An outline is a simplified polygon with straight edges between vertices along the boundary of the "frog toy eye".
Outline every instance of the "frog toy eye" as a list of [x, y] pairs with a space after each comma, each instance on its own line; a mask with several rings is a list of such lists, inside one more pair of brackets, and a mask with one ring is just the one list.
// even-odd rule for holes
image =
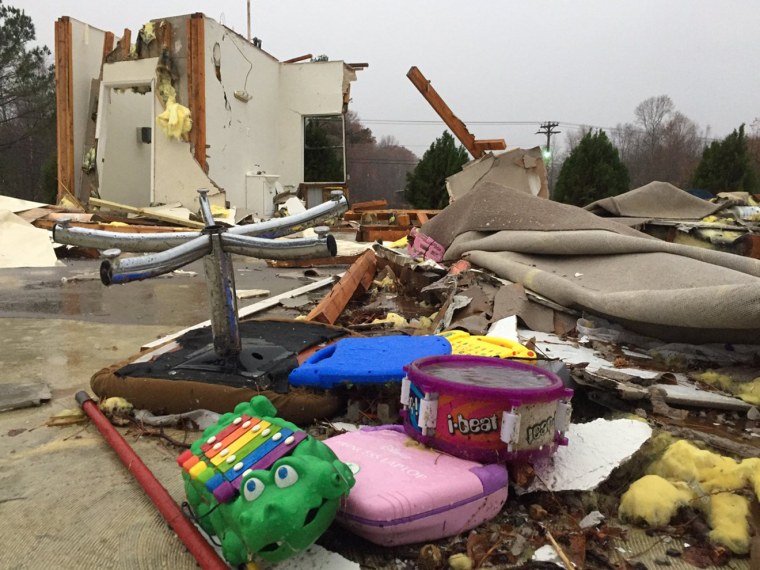
[[275, 476], [275, 484], [280, 488], [286, 488], [295, 484], [298, 480], [298, 474], [293, 467], [286, 465], [282, 465], [276, 469]]
[[259, 479], [254, 477], [249, 479], [245, 482], [243, 492], [244, 496], [247, 501], [254, 501], [263, 493], [265, 489], [265, 484]]

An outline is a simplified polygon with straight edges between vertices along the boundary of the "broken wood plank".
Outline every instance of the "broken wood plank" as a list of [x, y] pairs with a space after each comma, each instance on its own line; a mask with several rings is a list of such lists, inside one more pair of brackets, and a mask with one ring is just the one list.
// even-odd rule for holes
[[[157, 233], [184, 232], [195, 231], [190, 228], [142, 225], [133, 224], [127, 225], [111, 225], [107, 223], [68, 221], [67, 222], [70, 227], [77, 227], [89, 229], [115, 232], [122, 233]], [[41, 218], [33, 221], [33, 225], [41, 229], [52, 230], [55, 225], [61, 223], [52, 219]]]
[[82, 159], [83, 167], [80, 171], [80, 182], [78, 186], [78, 199], [86, 205], [89, 201], [90, 196], [98, 196], [99, 183], [97, 170], [94, 160], [89, 171], [84, 169], [84, 159], [90, 148], [95, 151], [97, 144], [95, 136], [96, 132], [96, 121], [101, 79], [92, 78], [90, 86], [87, 121], [87, 125], [85, 131], [83, 155]]
[[15, 212], [16, 215], [24, 220], [29, 223], [32, 223], [36, 220], [50, 216], [54, 213], [62, 213], [57, 209], [51, 209], [54, 207], [40, 207], [19, 212]]
[[474, 143], [476, 148], [482, 153], [488, 150], [506, 150], [506, 142], [502, 139], [478, 139], [474, 141]]
[[105, 200], [94, 198], [90, 198], [89, 203], [93, 206], [104, 207], [112, 210], [140, 215], [149, 218], [181, 226], [197, 229], [201, 229], [205, 228], [205, 224], [198, 222], [178, 217], [160, 213], [147, 209], [134, 207]]
[[171, 24], [166, 21], [162, 21], [159, 25], [157, 29], [157, 38], [161, 51], [166, 50], [172, 49], [173, 43], [173, 29]]
[[314, 56], [310, 53], [302, 55], [283, 61], [283, 63], [295, 63], [307, 60], [309, 60]]
[[64, 16], [55, 22], [55, 64], [56, 86], [57, 152], [57, 171], [58, 179], [57, 200], [61, 199], [65, 191], [75, 193], [74, 147], [73, 124], [74, 119], [73, 96], [72, 29], [71, 23], [68, 17]]
[[407, 214], [411, 217], [416, 217], [419, 219], [421, 214], [427, 219], [436, 215], [441, 211], [439, 210], [386, 209], [378, 210], [372, 210], [360, 211], [350, 210], [344, 213], [343, 218], [346, 221], [361, 221], [364, 217], [369, 217], [378, 221], [386, 221], [393, 216], [396, 217], [403, 214]]
[[115, 37], [113, 32], [107, 31], [104, 36], [104, 41], [102, 57], [101, 64], [101, 69], [100, 78], [102, 78], [102, 65], [106, 60], [108, 55], [113, 51], [114, 47], [114, 43]]
[[52, 398], [49, 386], [37, 383], [13, 383], [11, 384], [0, 384], [0, 412], [35, 406], [39, 406], [43, 402], [48, 401]]
[[383, 241], [396, 241], [410, 234], [408, 229], [397, 229], [392, 227], [382, 226], [362, 226], [359, 231], [358, 241], [368, 242]]
[[122, 38], [118, 41], [118, 46], [120, 50], [120, 54], [123, 59], [124, 60], [128, 59], [130, 53], [131, 47], [131, 30], [125, 27]]
[[377, 200], [373, 200], [361, 202], [357, 202], [352, 205], [351, 209], [354, 211], [367, 210], [369, 209], [374, 210], [387, 208], [388, 204], [387, 200], [383, 199], [379, 199]]
[[333, 325], [360, 286], [366, 291], [374, 279], [377, 263], [377, 259], [373, 250], [366, 250], [345, 273], [341, 279], [333, 288], [307, 316], [306, 320], [319, 322]]
[[501, 150], [506, 149], [506, 142], [502, 139], [483, 141], [476, 141], [475, 137], [467, 128], [464, 122], [457, 117], [417, 67], [412, 65], [407, 76], [449, 128], [473, 157], [477, 159], [481, 157], [485, 149], [482, 145], [478, 146], [478, 142], [483, 143], [488, 149]]
[[662, 429], [668, 432], [675, 437], [685, 439], [692, 441], [702, 441], [707, 445], [724, 453], [744, 458], [750, 458], [757, 457], [760, 452], [760, 446], [754, 445], [751, 441], [748, 443], [738, 442], [714, 433], [707, 433], [699, 429], [694, 429], [687, 427], [678, 426], [661, 420], [661, 418], [656, 420], [656, 424]]
[[204, 14], [195, 12], [190, 18], [188, 28], [188, 56], [187, 60], [188, 70], [188, 106], [191, 110], [192, 126], [190, 133], [190, 138], [195, 158], [205, 173], [209, 172], [206, 157], [206, 118], [204, 40]]
[[[240, 318], [254, 314], [277, 305], [284, 299], [296, 297], [309, 292], [314, 291], [335, 283], [335, 278], [342, 278], [346, 273], [341, 273], [333, 277], [326, 278], [304, 286], [263, 300], [238, 310], [238, 317]], [[154, 348], [179, 337], [189, 331], [208, 326], [211, 324], [211, 320], [207, 320], [166, 336], [141, 346], [141, 350]]]
[[265, 260], [268, 266], [276, 268], [303, 268], [320, 266], [343, 265], [351, 265], [358, 259], [361, 254], [356, 255], [336, 256], [332, 257], [304, 259], [282, 260]]

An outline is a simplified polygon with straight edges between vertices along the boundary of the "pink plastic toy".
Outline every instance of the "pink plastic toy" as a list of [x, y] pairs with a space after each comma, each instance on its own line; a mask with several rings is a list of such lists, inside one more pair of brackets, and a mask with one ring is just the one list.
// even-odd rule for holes
[[357, 534], [377, 544], [388, 546], [426, 541], [454, 535], [472, 528], [494, 517], [501, 509], [507, 498], [508, 473], [503, 465], [485, 465], [460, 459], [422, 446], [404, 434], [402, 426], [382, 426], [336, 436], [323, 441], [340, 459], [352, 468], [356, 483], [348, 497], [342, 503], [336, 520]]

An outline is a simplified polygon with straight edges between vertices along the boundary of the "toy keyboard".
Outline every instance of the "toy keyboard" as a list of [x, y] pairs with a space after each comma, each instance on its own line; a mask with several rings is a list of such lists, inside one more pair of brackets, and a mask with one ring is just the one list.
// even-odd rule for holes
[[232, 423], [216, 435], [209, 438], [201, 447], [202, 453], [196, 456], [191, 450], [187, 450], [177, 458], [178, 464], [187, 472], [191, 479], [195, 479], [204, 484], [206, 488], [220, 503], [229, 502], [239, 494], [241, 481], [247, 473], [254, 470], [267, 469], [277, 460], [289, 454], [307, 436], [305, 432], [275, 425], [265, 420], [244, 414], [235, 419]]

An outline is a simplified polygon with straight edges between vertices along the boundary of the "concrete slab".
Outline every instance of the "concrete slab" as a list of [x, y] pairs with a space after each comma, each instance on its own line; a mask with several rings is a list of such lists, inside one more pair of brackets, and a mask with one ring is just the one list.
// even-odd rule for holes
[[[73, 397], [78, 390], [89, 389], [89, 379], [96, 370], [138, 352], [142, 344], [208, 318], [207, 294], [201, 265], [188, 267], [199, 275], [184, 275], [107, 288], [97, 281], [78, 278], [97, 271], [98, 260], [69, 260], [63, 267], [20, 270], [0, 269], [0, 383], [35, 382], [50, 385], [52, 400], [38, 408], [0, 412], [0, 568], [29, 569], [47, 568], [96, 569], [171, 568], [175, 570], [196, 569], [197, 564], [95, 428], [89, 424], [60, 427], [45, 427], [47, 419], [59, 411], [77, 407]], [[141, 436], [134, 428], [120, 431], [177, 502], [184, 501], [184, 491], [175, 458], [178, 453], [155, 438]], [[266, 288], [275, 295], [310, 282], [300, 271], [270, 270], [263, 261], [235, 257], [236, 282], [240, 288]]]

